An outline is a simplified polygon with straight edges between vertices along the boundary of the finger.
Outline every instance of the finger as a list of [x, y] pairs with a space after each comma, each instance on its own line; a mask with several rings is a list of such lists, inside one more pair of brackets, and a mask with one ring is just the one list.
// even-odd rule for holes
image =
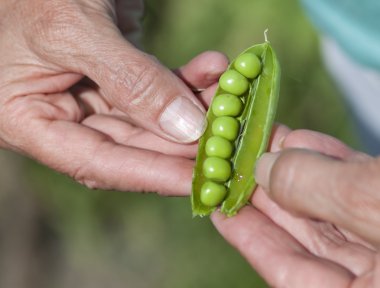
[[227, 57], [223, 54], [218, 52], [212, 51], [207, 51], [193, 58], [190, 62], [185, 65], [174, 71], [193, 91], [197, 93], [198, 98], [204, 107], [208, 108], [214, 95], [218, 85], [218, 80], [221, 74], [227, 69], [228, 65], [228, 61]]
[[221, 74], [226, 70], [228, 65], [228, 61], [227, 57], [223, 54], [219, 52], [213, 51], [209, 51], [202, 53], [192, 59], [190, 62], [176, 70], [175, 72], [189, 87], [197, 89], [207, 89], [210, 85], [215, 84], [218, 80]]
[[189, 158], [195, 158], [197, 148], [197, 144], [181, 144], [166, 140], [144, 129], [133, 125], [115, 117], [104, 115], [92, 115], [84, 120], [82, 124], [88, 127], [90, 127], [109, 136], [117, 143], [126, 146], [149, 150], [169, 155], [179, 156]]
[[[308, 218], [295, 217], [291, 214], [280, 207], [266, 196], [263, 190], [259, 187], [254, 194], [252, 199], [252, 203], [278, 225], [287, 231], [313, 254], [338, 263], [352, 272], [356, 275], [360, 275], [371, 268], [373, 264], [373, 256], [374, 250], [369, 244], [351, 233], [342, 230], [338, 231], [335, 227], [330, 224], [314, 221]], [[352, 157], [354, 151], [344, 144], [332, 137], [317, 132], [305, 130], [300, 130], [290, 131], [290, 129], [281, 125], [274, 127], [270, 144], [270, 151], [277, 152], [284, 148], [295, 147], [313, 149], [336, 157], [347, 158]]]
[[[18, 98], [7, 108], [8, 116], [1, 119], [6, 128], [4, 133], [13, 147], [18, 147], [21, 151], [42, 163], [60, 172], [67, 174], [79, 182], [91, 188], [112, 189], [124, 191], [155, 192], [165, 195], [188, 195], [191, 189], [191, 182], [193, 161], [185, 158], [167, 155], [152, 151], [123, 146], [116, 143], [107, 135], [93, 129], [72, 121], [76, 114], [68, 115], [64, 108], [69, 103], [60, 101], [55, 105], [42, 101], [45, 95]], [[71, 120], [52, 120], [53, 116]], [[56, 99], [60, 95], [50, 95], [50, 97]]]
[[317, 151], [323, 154], [328, 155], [339, 158], [346, 159], [359, 159], [360, 157], [364, 159], [369, 159], [369, 156], [362, 153], [354, 150], [339, 140], [331, 136], [314, 131], [300, 129], [302, 130], [295, 130], [284, 138], [282, 145], [282, 148], [303, 148]]
[[[281, 151], [283, 148], [283, 143], [285, 138], [292, 132], [290, 128], [284, 125], [279, 123], [275, 123], [272, 128], [271, 135], [269, 140], [268, 151], [275, 152]], [[253, 194], [252, 193], [252, 198], [255, 196], [256, 192], [255, 190]], [[257, 187], [256, 190], [257, 190], [261, 187]]]
[[380, 254], [376, 255], [375, 263], [372, 269], [368, 271], [353, 281], [352, 285], [349, 287], [356, 288], [361, 288], [376, 287], [380, 287]]
[[271, 137], [269, 141], [269, 146], [268, 151], [275, 152], [277, 152], [283, 149], [283, 144], [285, 140], [292, 132], [292, 130], [288, 127], [282, 124], [278, 123], [276, 123], [273, 127], [271, 133]]
[[244, 207], [235, 217], [227, 218], [217, 212], [212, 215], [212, 220], [214, 224], [223, 237], [234, 246], [263, 277], [271, 286], [276, 287], [315, 287], [347, 287], [353, 277], [350, 272], [338, 265], [326, 260], [320, 259], [309, 254], [306, 249], [286, 232], [277, 226], [262, 214], [252, 207]]
[[376, 244], [380, 242], [380, 232], [374, 227], [378, 227], [380, 200], [376, 192], [379, 186], [377, 174], [380, 169], [379, 160], [373, 159], [365, 161], [341, 161], [334, 158], [304, 149], [288, 149], [280, 153], [274, 154], [266, 154], [259, 160], [256, 171], [256, 179], [272, 199], [287, 210], [308, 217], [315, 218], [330, 222], [357, 234], [366, 240]]
[[70, 88], [70, 92], [77, 101], [79, 106], [83, 109], [85, 116], [96, 114], [110, 114], [113, 108], [106, 100], [103, 96], [101, 90], [97, 85], [87, 78], [85, 78], [75, 85]]
[[219, 84], [215, 83], [208, 88], [198, 93], [197, 96], [200, 101], [204, 106], [207, 110], [215, 94], [218, 85]]
[[[349, 160], [364, 161], [371, 157], [359, 151], [355, 151], [344, 143], [337, 139], [328, 135], [319, 132], [308, 130], [301, 129], [299, 130], [295, 130], [288, 134], [283, 140], [281, 144], [281, 149], [286, 148], [303, 148], [317, 151], [323, 154], [338, 158]], [[357, 243], [371, 250], [375, 248], [366, 241], [354, 234], [347, 230], [340, 227], [340, 230], [349, 241]]]
[[139, 51], [133, 49], [129, 50], [119, 45], [119, 51], [125, 51], [126, 55], [118, 55], [112, 52], [112, 56], [103, 55], [103, 57], [110, 58], [111, 67], [105, 67], [106, 75], [92, 75], [91, 69], [86, 73], [99, 84], [106, 98], [110, 103], [121, 111], [125, 113], [139, 126], [149, 130], [161, 136], [176, 142], [191, 143], [198, 139], [203, 133], [205, 128], [204, 109], [202, 105], [188, 88], [164, 66]]
[[44, 137], [39, 140], [33, 139], [33, 144], [27, 149], [30, 154], [52, 168], [66, 174], [90, 188], [105, 189], [112, 189], [124, 191], [151, 192], [156, 192], [163, 195], [189, 195], [193, 162], [184, 158], [166, 155], [151, 151], [117, 145], [105, 135], [93, 130], [75, 123], [56, 121], [52, 122], [44, 121], [37, 124], [34, 130], [37, 136], [44, 132]]
[[352, 240], [346, 238], [346, 233], [342, 233], [332, 224], [324, 222], [316, 221], [306, 218], [296, 217], [280, 207], [274, 202], [270, 200], [260, 187], [254, 194], [252, 202], [259, 210], [270, 218], [274, 222], [290, 234], [306, 248], [311, 253], [319, 257], [327, 259], [339, 264], [347, 269], [356, 275], [360, 275], [368, 271], [373, 267], [375, 251], [367, 246], [357, 242], [349, 242]]
[[[127, 114], [137, 125], [173, 141], [188, 143], [195, 141], [202, 135], [205, 128], [204, 108], [191, 91], [177, 76], [150, 56], [138, 50], [131, 44], [124, 39], [106, 10], [95, 3], [84, 8], [77, 3], [70, 3], [63, 9], [45, 1], [40, 9], [49, 11], [49, 20], [53, 23], [37, 26], [36, 35], [30, 36], [30, 44], [39, 56], [46, 60], [51, 62], [55, 69], [59, 67], [64, 71], [69, 71], [88, 76], [101, 88], [107, 101], [113, 106]], [[61, 29], [60, 21], [65, 21], [65, 29]], [[46, 41], [47, 34], [50, 38]]]
[[[285, 138], [292, 132], [290, 128], [284, 125], [279, 123], [275, 123], [272, 128], [271, 135], [269, 140], [268, 151], [275, 152], [281, 151], [283, 148], [283, 143]], [[257, 190], [262, 190], [258, 186], [252, 195], [252, 200], [255, 196]]]

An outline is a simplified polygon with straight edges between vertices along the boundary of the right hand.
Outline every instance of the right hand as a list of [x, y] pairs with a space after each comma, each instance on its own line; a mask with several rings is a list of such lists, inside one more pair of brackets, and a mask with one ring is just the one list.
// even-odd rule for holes
[[[211, 218], [219, 231], [249, 262], [264, 278], [273, 287], [330, 287], [334, 288], [353, 287], [380, 287], [380, 263], [379, 242], [380, 209], [377, 185], [379, 169], [372, 170], [373, 174], [364, 167], [375, 167], [376, 159], [357, 151], [351, 149], [336, 139], [316, 132], [301, 130], [292, 132], [281, 125], [275, 131], [271, 145], [271, 151], [290, 155], [278, 158], [281, 164], [275, 163], [272, 169], [278, 169], [292, 177], [288, 179], [270, 174], [271, 185], [276, 181], [277, 186], [270, 186], [269, 198], [261, 186], [257, 188], [252, 199], [252, 206], [245, 207], [235, 217], [227, 218], [217, 212]], [[349, 174], [355, 167], [361, 167], [356, 174]], [[259, 163], [258, 169], [265, 171], [268, 167], [260, 167], [263, 163]], [[362, 178], [360, 171], [367, 173], [366, 178]], [[326, 183], [333, 183], [337, 185], [325, 187]], [[339, 174], [338, 168], [347, 173]], [[300, 186], [310, 180], [308, 185]]]

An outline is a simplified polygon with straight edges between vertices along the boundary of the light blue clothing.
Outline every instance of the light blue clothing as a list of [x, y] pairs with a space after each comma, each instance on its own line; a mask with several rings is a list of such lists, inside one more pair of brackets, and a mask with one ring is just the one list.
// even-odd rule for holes
[[323, 36], [321, 40], [322, 55], [327, 69], [331, 74], [343, 94], [349, 105], [351, 114], [357, 129], [357, 134], [362, 142], [362, 149], [373, 155], [380, 155], [380, 115], [379, 111], [380, 103], [380, 71], [361, 64], [353, 59], [353, 58], [343, 51], [339, 45], [333, 39]]
[[335, 40], [342, 49], [351, 57], [362, 64], [376, 69], [380, 71], [380, 0], [302, 0], [305, 8], [308, 13], [311, 20], [322, 33]]

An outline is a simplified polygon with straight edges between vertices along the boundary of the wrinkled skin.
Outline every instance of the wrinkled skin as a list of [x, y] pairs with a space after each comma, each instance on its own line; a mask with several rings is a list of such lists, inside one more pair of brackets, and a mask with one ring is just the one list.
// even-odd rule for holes
[[[187, 64], [173, 72], [162, 65], [153, 57], [142, 52], [133, 45], [137, 40], [140, 19], [143, 7], [142, 1], [70, 0], [47, 1], [43, 0], [5, 0], [0, 2], [0, 147], [13, 150], [28, 156], [92, 188], [113, 189], [127, 191], [152, 191], [167, 195], [185, 195], [190, 193], [192, 167], [197, 145], [169, 137], [160, 127], [160, 116], [169, 104], [179, 96], [189, 99], [195, 106], [204, 111], [202, 102], [213, 93], [217, 79], [226, 67], [228, 62], [225, 56], [216, 52], [206, 52], [194, 58]], [[203, 91], [194, 95], [193, 88]]]
[[[201, 54], [173, 73], [152, 57], [136, 49], [142, 5], [142, 1], [70, 0], [3, 0], [0, 4], [0, 147], [18, 152], [33, 158], [93, 188], [139, 191], [153, 191], [167, 195], [189, 195], [192, 169], [196, 152], [196, 144], [184, 144], [169, 137], [159, 124], [163, 111], [178, 96], [185, 97], [200, 109], [209, 102], [215, 90], [216, 81], [227, 66], [227, 59], [219, 53], [209, 52]], [[332, 137], [309, 131], [292, 131], [280, 125], [274, 132], [271, 147], [272, 152], [283, 151], [274, 155], [263, 157], [257, 168], [257, 178], [260, 185], [253, 197], [251, 206], [245, 207], [237, 216], [227, 219], [217, 212], [213, 214], [212, 219], [220, 233], [245, 256], [251, 265], [272, 285], [278, 287], [379, 287], [380, 200], [379, 160], [352, 150]], [[194, 96], [190, 88], [203, 89]]]
[[252, 199], [252, 205], [245, 207], [236, 217], [226, 218], [217, 211], [211, 218], [219, 231], [233, 246], [237, 248], [248, 261], [266, 280], [272, 287], [380, 287], [380, 257], [379, 250], [380, 201], [379, 160], [352, 149], [332, 137], [315, 132], [305, 130], [291, 131], [283, 126], [278, 126], [274, 132], [270, 149], [274, 154], [266, 154], [260, 161], [256, 169], [256, 177], [261, 185], [256, 191]]

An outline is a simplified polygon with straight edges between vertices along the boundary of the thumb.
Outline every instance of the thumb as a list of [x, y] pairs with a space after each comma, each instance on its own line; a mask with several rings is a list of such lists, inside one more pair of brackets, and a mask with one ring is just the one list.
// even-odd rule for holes
[[129, 45], [124, 39], [110, 39], [106, 44], [111, 46], [105, 51], [96, 51], [98, 59], [105, 59], [86, 69], [85, 73], [100, 86], [103, 94], [111, 105], [124, 112], [130, 121], [159, 135], [177, 142], [188, 143], [197, 140], [203, 133], [206, 125], [205, 120], [205, 110], [202, 105], [195, 97], [191, 90], [173, 73], [153, 58]]
[[358, 157], [344, 160], [331, 157], [304, 149], [287, 149], [280, 153], [267, 153], [263, 155], [257, 164], [256, 173], [256, 180], [262, 186], [269, 196], [281, 206], [287, 210], [301, 216], [327, 221], [351, 231], [374, 243], [380, 243], [380, 233], [377, 228], [379, 224], [380, 214], [380, 198], [376, 195], [380, 187], [380, 182], [377, 175], [380, 170], [379, 160], [372, 158], [365, 159]]
[[[336, 184], [341, 182], [345, 178], [341, 178], [341, 168], [338, 161], [322, 154], [308, 150], [307, 149], [287, 149], [277, 153], [265, 153], [259, 160], [256, 167], [256, 179], [259, 184], [272, 199], [291, 212], [313, 217], [322, 217], [321, 213], [322, 209], [326, 209], [332, 203], [324, 203], [335, 199], [327, 199], [334, 194], [330, 194], [331, 190], [336, 191]], [[320, 196], [325, 193], [324, 197]]]
[[79, 9], [73, 6], [68, 12], [63, 9], [56, 13], [59, 17], [52, 17], [52, 25], [40, 25], [38, 35], [31, 37], [33, 43], [38, 48], [37, 54], [45, 60], [49, 60], [55, 67], [60, 67], [65, 72], [72, 72], [87, 76], [99, 86], [102, 94], [110, 105], [124, 113], [127, 119], [138, 126], [149, 130], [159, 135], [177, 142], [187, 143], [197, 140], [205, 130], [205, 111], [202, 105], [195, 97], [191, 90], [172, 72], [150, 56], [137, 49], [124, 38], [112, 19], [107, 13], [92, 9]]

